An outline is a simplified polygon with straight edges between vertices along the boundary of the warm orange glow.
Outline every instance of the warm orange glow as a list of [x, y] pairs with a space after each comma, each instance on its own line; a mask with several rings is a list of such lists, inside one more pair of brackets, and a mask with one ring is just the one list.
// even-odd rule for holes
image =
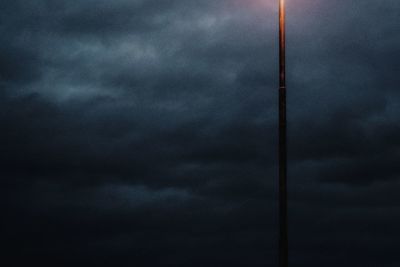
[[284, 16], [285, 10], [285, 0], [280, 0], [279, 5], [280, 10], [283, 14]]
[[280, 25], [281, 29], [284, 29], [285, 25], [285, 0], [280, 0], [279, 7], [279, 17]]

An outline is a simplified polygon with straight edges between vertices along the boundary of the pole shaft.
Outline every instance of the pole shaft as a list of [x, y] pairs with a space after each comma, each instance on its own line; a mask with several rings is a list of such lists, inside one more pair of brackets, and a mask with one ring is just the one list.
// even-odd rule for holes
[[285, 0], [279, 0], [279, 68], [279, 113], [279, 267], [288, 267], [288, 238], [287, 193], [287, 134], [286, 101], [286, 44], [285, 21], [286, 17], [285, 6]]

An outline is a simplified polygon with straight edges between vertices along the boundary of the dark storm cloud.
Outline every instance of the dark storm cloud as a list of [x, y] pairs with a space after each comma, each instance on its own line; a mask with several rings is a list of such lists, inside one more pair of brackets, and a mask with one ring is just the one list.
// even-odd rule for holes
[[[0, 5], [0, 61], [1, 183], [1, 196], [9, 255], [24, 260], [68, 266], [124, 266], [128, 264], [150, 266], [165, 264], [191, 266], [229, 266], [234, 264], [246, 266], [273, 266], [276, 261], [276, 145], [277, 7], [275, 1], [193, 1], [189, 0], [37, 1], [3, 1]], [[398, 60], [399, 56], [398, 15], [400, 8], [398, 1], [321, 1], [301, 0], [288, 3], [288, 34], [291, 228], [292, 259], [294, 266], [355, 266], [359, 265], [396, 266], [399, 261], [393, 248], [400, 233], [395, 229], [400, 221], [399, 199], [396, 193], [399, 188], [399, 127]]]

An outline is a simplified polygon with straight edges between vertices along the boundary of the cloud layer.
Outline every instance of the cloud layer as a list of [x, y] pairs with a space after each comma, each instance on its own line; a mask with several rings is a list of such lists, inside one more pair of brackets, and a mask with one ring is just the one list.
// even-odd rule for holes
[[[203, 0], [156, 0], [8, 1], [0, 2], [0, 118], [1, 198], [8, 265], [37, 262], [45, 266], [166, 266], [276, 266], [277, 256], [277, 127], [277, 1]], [[397, 226], [400, 222], [400, 188], [399, 85], [398, 66], [400, 39], [398, 35], [400, 5], [398, 1], [299, 0], [288, 2], [288, 29], [290, 200], [290, 255], [293, 266], [399, 266], [396, 244], [400, 233]]]

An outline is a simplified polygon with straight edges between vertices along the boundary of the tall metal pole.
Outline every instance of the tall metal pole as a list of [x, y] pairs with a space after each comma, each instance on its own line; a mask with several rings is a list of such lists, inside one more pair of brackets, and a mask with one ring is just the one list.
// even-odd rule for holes
[[285, 51], [286, 45], [285, 22], [285, 0], [279, 0], [279, 63], [280, 67], [279, 90], [279, 229], [279, 267], [288, 267], [288, 232], [287, 203], [287, 147], [286, 102], [286, 55]]

